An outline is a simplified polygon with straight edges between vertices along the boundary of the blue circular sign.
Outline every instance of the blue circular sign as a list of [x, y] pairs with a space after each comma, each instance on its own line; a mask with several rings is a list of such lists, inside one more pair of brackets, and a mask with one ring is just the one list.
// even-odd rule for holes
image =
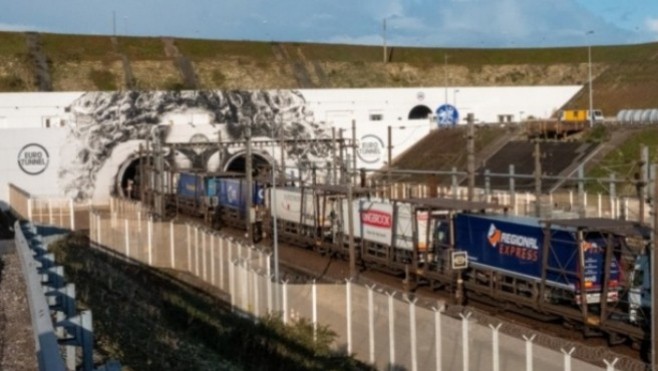
[[448, 104], [443, 104], [437, 108], [436, 112], [437, 118], [437, 122], [439, 126], [452, 126], [456, 125], [459, 121], [459, 113], [457, 108], [452, 105]]

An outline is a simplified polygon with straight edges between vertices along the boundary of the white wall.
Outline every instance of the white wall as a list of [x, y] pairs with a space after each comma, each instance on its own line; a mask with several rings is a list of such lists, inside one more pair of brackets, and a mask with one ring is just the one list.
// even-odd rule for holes
[[[123, 121], [132, 108], [121, 107], [123, 117], [113, 118], [115, 96], [109, 97], [114, 93], [99, 93], [85, 99], [78, 99], [86, 93], [0, 93], [0, 155], [3, 160], [0, 164], [0, 199], [8, 199], [7, 184], [11, 182], [34, 194], [61, 196], [75, 194], [76, 184], [87, 184], [79, 187], [93, 187], [93, 199], [101, 201], [108, 197], [120, 167], [133, 155], [139, 146], [140, 140], [113, 139], [112, 134], [97, 136], [95, 142], [84, 142], [83, 136], [68, 135], [70, 127], [57, 128], [60, 121], [74, 128], [77, 120], [80, 125], [77, 131], [120, 133], [124, 128]], [[423, 104], [433, 112], [445, 102], [446, 88], [396, 88], [392, 89], [319, 89], [297, 90], [303, 99], [295, 112], [306, 127], [311, 138], [331, 136], [331, 127], [344, 130], [345, 138], [352, 138], [352, 122], [356, 122], [356, 137], [360, 152], [357, 161], [357, 168], [378, 169], [385, 165], [388, 145], [387, 130], [390, 125], [393, 129], [392, 141], [394, 158], [409, 148], [428, 133], [436, 125], [428, 120], [407, 120], [410, 109]], [[565, 103], [579, 90], [581, 86], [551, 86], [543, 87], [448, 87], [448, 103], [455, 104], [463, 116], [473, 112], [478, 122], [497, 122], [499, 114], [512, 115], [515, 122], [521, 116], [548, 117]], [[203, 133], [209, 141], [216, 141], [218, 132], [222, 132], [222, 139], [229, 140], [224, 124], [212, 124], [212, 111], [187, 106], [174, 107], [159, 117], [161, 123], [172, 127], [167, 142], [189, 142], [193, 136]], [[47, 169], [40, 175], [28, 175], [20, 169], [17, 162], [20, 150], [28, 143], [36, 143], [45, 147], [50, 155]], [[95, 160], [83, 161], [79, 159], [79, 150], [86, 147], [94, 153], [107, 148], [115, 148], [109, 157], [96, 166], [83, 166]], [[44, 128], [45, 118], [50, 118], [52, 127], [48, 129]], [[148, 97], [158, 103], [161, 95], [155, 94]], [[67, 111], [75, 103], [76, 115]], [[121, 99], [126, 104], [131, 101], [124, 95]], [[372, 120], [373, 113], [379, 115], [379, 120]], [[268, 155], [269, 149], [263, 149], [264, 155]], [[245, 115], [251, 114], [248, 106]]]

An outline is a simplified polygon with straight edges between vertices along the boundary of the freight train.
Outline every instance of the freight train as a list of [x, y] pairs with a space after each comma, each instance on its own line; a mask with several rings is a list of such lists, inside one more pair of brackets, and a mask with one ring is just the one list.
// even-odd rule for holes
[[[349, 245], [355, 246], [355, 256], [362, 265], [394, 274], [405, 275], [405, 282], [445, 289], [453, 293], [457, 300], [484, 300], [498, 304], [502, 309], [524, 313], [545, 321], [556, 320], [580, 329], [588, 336], [606, 335], [612, 345], [630, 340], [635, 344], [646, 344], [650, 337], [650, 303], [649, 228], [636, 223], [598, 218], [551, 220], [507, 215], [505, 207], [493, 204], [438, 198], [419, 198], [392, 200], [373, 197], [367, 188], [328, 185], [273, 187], [255, 183], [253, 204], [260, 216], [251, 220], [262, 225], [264, 234], [272, 234], [275, 218], [279, 240], [327, 254], [349, 257]], [[194, 195], [204, 198], [214, 198], [216, 203], [197, 200], [196, 205], [213, 205], [214, 224], [245, 228], [247, 187], [244, 179], [214, 177], [210, 182], [215, 184]], [[178, 198], [188, 198], [193, 195], [179, 181]]]

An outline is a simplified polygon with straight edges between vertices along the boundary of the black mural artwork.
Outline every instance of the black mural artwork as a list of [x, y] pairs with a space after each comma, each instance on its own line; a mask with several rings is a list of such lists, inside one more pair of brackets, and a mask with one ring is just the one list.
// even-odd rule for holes
[[[119, 144], [131, 140], [145, 140], [150, 137], [155, 126], [159, 124], [167, 124], [161, 120], [167, 113], [182, 113], [190, 110], [207, 112], [210, 117], [210, 123], [223, 133], [225, 140], [240, 140], [245, 129], [250, 124], [253, 137], [272, 137], [298, 140], [330, 138], [330, 130], [325, 122], [316, 122], [313, 113], [307, 107], [305, 97], [297, 90], [233, 90], [229, 91], [160, 91], [88, 92], [73, 102], [67, 109], [74, 124], [67, 139], [72, 159], [64, 159], [59, 172], [59, 178], [67, 195], [78, 200], [89, 199], [93, 194], [98, 171], [111, 156], [114, 148]], [[323, 158], [327, 158], [330, 152], [330, 145], [328, 141], [313, 142], [302, 141], [286, 145], [286, 157], [295, 167], [304, 166]]]

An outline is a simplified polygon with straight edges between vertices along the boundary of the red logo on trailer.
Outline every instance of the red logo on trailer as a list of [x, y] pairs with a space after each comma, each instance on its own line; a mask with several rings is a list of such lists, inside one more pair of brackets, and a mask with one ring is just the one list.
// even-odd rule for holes
[[363, 211], [361, 215], [361, 219], [364, 224], [369, 225], [374, 227], [385, 228], [391, 228], [392, 224], [392, 219], [390, 214], [385, 212], [374, 210], [370, 210], [366, 211]]

